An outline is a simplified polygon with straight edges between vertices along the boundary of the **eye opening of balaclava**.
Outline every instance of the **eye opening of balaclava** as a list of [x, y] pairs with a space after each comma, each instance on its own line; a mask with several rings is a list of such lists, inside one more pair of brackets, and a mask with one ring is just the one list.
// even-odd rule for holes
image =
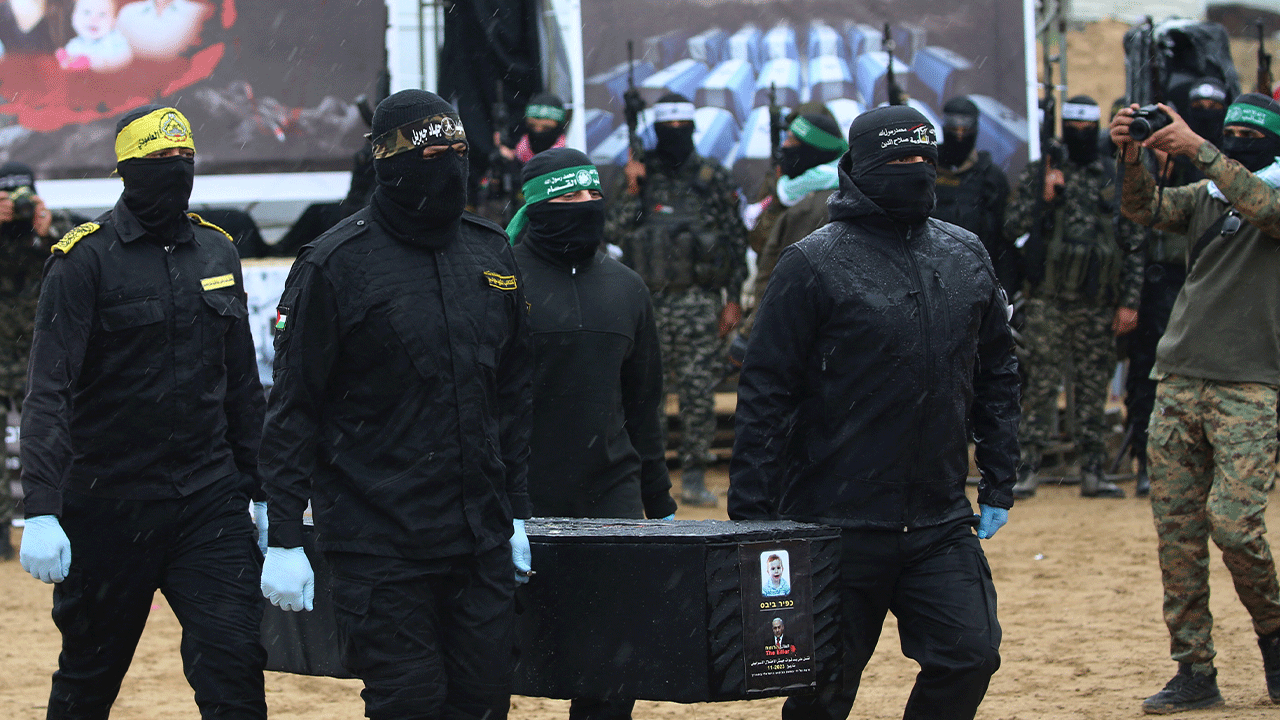
[[181, 239], [180, 234], [189, 224], [186, 214], [194, 181], [194, 158], [177, 155], [166, 157], [146, 157], [152, 153], [175, 148], [195, 151], [191, 125], [182, 113], [172, 107], [151, 104], [137, 108], [127, 113], [117, 122], [115, 145], [117, 160], [116, 171], [125, 184], [121, 200], [148, 234], [159, 240]]
[[[525, 110], [526, 125], [530, 148], [535, 154], [551, 149], [564, 132], [568, 117], [568, 113], [562, 100], [551, 92], [542, 92], [533, 96]], [[553, 128], [545, 130], [536, 130], [528, 123], [530, 119], [552, 120], [555, 124]]]
[[454, 107], [434, 93], [415, 89], [399, 91], [380, 102], [375, 110], [371, 132], [374, 169], [377, 181], [372, 202], [376, 217], [387, 231], [400, 240], [424, 239], [434, 231], [451, 226], [458, 221], [466, 205], [468, 164], [464, 153], [445, 151], [430, 159], [423, 158], [425, 148], [436, 146], [454, 147], [468, 144], [463, 125]]
[[678, 93], [669, 93], [662, 96], [654, 106], [654, 130], [657, 140], [655, 154], [670, 167], [677, 167], [684, 163], [695, 150], [694, 136], [695, 128], [694, 123], [695, 107], [688, 99]]
[[[849, 177], [858, 190], [895, 222], [914, 225], [925, 221], [934, 208], [935, 201], [936, 165], [938, 154], [934, 127], [920, 112], [906, 105], [879, 107], [866, 112], [856, 118], [849, 129], [849, 149], [839, 166]], [[891, 161], [917, 155], [923, 157], [926, 162], [899, 164]]]
[[1187, 107], [1181, 114], [1192, 131], [1216, 145], [1220, 144], [1228, 103], [1228, 93], [1225, 85], [1215, 77], [1205, 77], [1193, 82], [1188, 92]]
[[[1067, 148], [1069, 159], [1077, 165], [1086, 165], [1094, 161], [1098, 154], [1099, 123], [1101, 116], [1099, 107], [1094, 99], [1086, 95], [1076, 95], [1064, 102], [1062, 106], [1063, 134], [1063, 143]], [[1086, 128], [1072, 123], [1089, 123]]]
[[603, 199], [575, 202], [550, 202], [554, 198], [586, 190], [601, 190], [598, 170], [583, 152], [567, 148], [556, 148], [536, 155], [522, 168], [522, 188], [526, 202], [506, 229], [512, 243], [520, 238], [541, 253], [576, 262], [593, 256], [604, 237], [605, 204]]
[[979, 123], [979, 111], [975, 103], [967, 97], [960, 96], [949, 99], [943, 106], [944, 115], [942, 132], [943, 140], [939, 147], [939, 164], [944, 167], [952, 168], [959, 167], [969, 158], [976, 146]]
[[838, 158], [849, 148], [836, 120], [817, 112], [798, 116], [788, 127], [788, 132], [799, 142], [782, 148], [781, 173], [788, 178], [795, 178], [812, 168], [826, 164]]
[[1252, 172], [1257, 172], [1275, 162], [1280, 153], [1280, 103], [1260, 93], [1247, 93], [1236, 99], [1227, 110], [1224, 122], [1224, 128], [1235, 126], [1257, 130], [1263, 135], [1259, 138], [1223, 137], [1222, 151], [1229, 157], [1239, 162]]

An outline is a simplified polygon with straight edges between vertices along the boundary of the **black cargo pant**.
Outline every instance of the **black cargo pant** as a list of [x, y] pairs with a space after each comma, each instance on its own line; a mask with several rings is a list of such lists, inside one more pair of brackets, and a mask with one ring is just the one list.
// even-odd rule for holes
[[1176, 263], [1153, 263], [1146, 266], [1136, 328], [1130, 335], [1128, 341], [1129, 366], [1127, 371], [1125, 399], [1127, 431], [1130, 438], [1132, 453], [1135, 458], [1146, 458], [1148, 427], [1156, 396], [1157, 381], [1149, 377], [1155, 361], [1158, 342], [1166, 329], [1173, 305], [1185, 280], [1185, 267]]
[[137, 501], [65, 495], [61, 523], [70, 540], [72, 556], [69, 576], [54, 588], [53, 619], [63, 638], [58, 670], [54, 675], [47, 716], [52, 720], [106, 720], [150, 612], [155, 590], [161, 589], [182, 627], [181, 653], [184, 669], [203, 719], [266, 719], [263, 670], [267, 657], [259, 639], [263, 608], [260, 584], [262, 557], [248, 508], [249, 499], [229, 477], [182, 499]]
[[331, 589], [343, 666], [363, 681], [366, 716], [372, 720], [456, 720], [469, 719], [502, 720], [508, 716], [514, 651], [514, 568], [508, 543], [480, 554], [416, 561], [349, 553], [326, 553], [331, 575]]
[[843, 681], [821, 686], [816, 694], [788, 698], [781, 713], [784, 720], [843, 720], [851, 711], [862, 673], [878, 642], [887, 610], [897, 617], [903, 653], [922, 666], [903, 715], [904, 720], [972, 719], [999, 664], [1000, 629], [996, 616], [996, 597], [989, 566], [968, 518], [940, 526], [907, 532], [880, 530], [844, 530], [841, 534], [841, 593], [842, 628], [845, 643]]

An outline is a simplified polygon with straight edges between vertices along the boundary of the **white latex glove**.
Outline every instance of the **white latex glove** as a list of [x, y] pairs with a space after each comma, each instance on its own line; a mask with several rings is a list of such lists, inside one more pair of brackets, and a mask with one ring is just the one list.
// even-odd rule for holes
[[532, 574], [530, 544], [525, 529], [525, 520], [516, 518], [513, 522], [513, 533], [510, 539], [512, 558], [515, 569], [516, 580], [520, 583], [527, 583]]
[[61, 583], [69, 573], [71, 561], [71, 544], [55, 515], [41, 515], [26, 519], [20, 547], [20, 562], [23, 569], [39, 580], [46, 583]]
[[261, 552], [266, 555], [268, 548], [268, 530], [269, 524], [267, 502], [253, 502], [253, 517], [255, 525], [258, 531], [258, 545]]
[[263, 565], [260, 587], [263, 594], [272, 604], [286, 611], [312, 611], [314, 603], [314, 574], [305, 552], [301, 547], [291, 548], [269, 547]]

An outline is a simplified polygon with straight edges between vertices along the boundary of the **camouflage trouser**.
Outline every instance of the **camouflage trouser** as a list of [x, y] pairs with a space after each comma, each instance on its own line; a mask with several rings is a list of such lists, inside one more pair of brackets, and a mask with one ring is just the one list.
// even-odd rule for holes
[[1249, 612], [1258, 635], [1280, 630], [1280, 595], [1274, 562], [1265, 535], [1265, 510], [1275, 477], [1277, 442], [1277, 387], [1263, 384], [1218, 382], [1173, 375], [1160, 380], [1150, 424], [1148, 449], [1152, 507], [1157, 534], [1164, 593], [1164, 617], [1171, 635], [1172, 659], [1197, 665], [1197, 670], [1207, 670], [1215, 654], [1210, 634], [1208, 537], [1220, 548], [1239, 597]]
[[4, 441], [0, 445], [0, 530], [8, 531], [15, 512], [15, 503], [11, 490], [11, 484], [20, 480], [20, 474], [17, 469], [17, 443], [16, 439], [17, 427], [11, 427], [7, 419], [11, 416], [16, 422], [17, 414], [8, 412], [11, 403], [4, 395], [0, 395], [0, 425], [4, 425]]
[[1075, 441], [1083, 466], [1102, 463], [1105, 459], [1105, 404], [1117, 361], [1111, 327], [1114, 311], [1108, 307], [1077, 301], [1028, 300], [1024, 333], [1027, 345], [1026, 360], [1028, 382], [1024, 397], [1022, 421], [1019, 432], [1022, 461], [1033, 467], [1039, 466], [1044, 448], [1048, 445], [1057, 408], [1060, 387], [1069, 367], [1073, 368], [1074, 406], [1078, 436]]
[[673, 390], [678, 394], [681, 424], [680, 461], [682, 468], [703, 467], [715, 433], [714, 387], [718, 380], [722, 344], [719, 335], [720, 292], [698, 288], [677, 292], [663, 291], [654, 294], [653, 299], [656, 322], [661, 348], [667, 391]]

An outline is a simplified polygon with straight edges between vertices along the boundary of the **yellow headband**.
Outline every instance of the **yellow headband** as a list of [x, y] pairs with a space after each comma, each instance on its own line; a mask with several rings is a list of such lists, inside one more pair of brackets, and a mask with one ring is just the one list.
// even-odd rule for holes
[[118, 162], [135, 158], [140, 158], [157, 151], [172, 148], [187, 148], [195, 151], [190, 124], [182, 113], [173, 108], [163, 108], [152, 112], [128, 124], [116, 137], [115, 150]]

